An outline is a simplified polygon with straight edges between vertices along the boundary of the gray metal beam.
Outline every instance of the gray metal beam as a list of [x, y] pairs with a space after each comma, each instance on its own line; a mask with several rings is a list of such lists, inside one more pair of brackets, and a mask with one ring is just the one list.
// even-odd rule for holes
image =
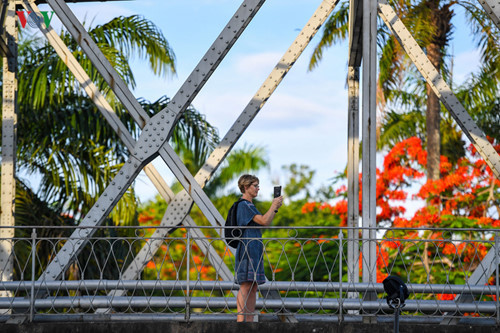
[[[90, 310], [101, 307], [114, 307], [127, 309], [142, 308], [152, 309], [156, 308], [165, 309], [179, 308], [184, 309], [190, 308], [213, 309], [236, 309], [236, 297], [167, 297], [163, 296], [139, 297], [117, 297], [110, 299], [106, 296], [75, 296], [67, 297], [40, 299], [35, 300], [34, 306], [38, 309], [59, 309], [63, 308], [76, 309], [86, 309]], [[256, 309], [275, 309], [280, 310], [284, 308], [296, 310], [303, 310], [310, 309], [316, 311], [345, 309], [343, 310], [360, 311], [366, 310], [375, 312], [380, 311], [387, 313], [391, 310], [384, 299], [376, 299], [372, 301], [366, 301], [359, 299], [342, 299], [330, 297], [326, 298], [288, 297], [284, 299], [258, 299], [256, 303]], [[434, 313], [437, 311], [455, 311], [490, 314], [494, 314], [497, 310], [495, 302], [483, 302], [458, 304], [448, 301], [422, 300], [406, 300], [404, 311], [413, 312], [417, 311]], [[24, 309], [30, 306], [30, 300], [25, 298], [15, 298], [12, 302], [0, 300], [0, 308]], [[85, 318], [85, 313], [79, 315]], [[326, 318], [330, 315], [323, 314]]]
[[[38, 281], [22, 281], [0, 282], [1, 290], [22, 291], [29, 291], [31, 288], [50, 291], [104, 291], [119, 288], [131, 290], [186, 290], [187, 285], [192, 290], [215, 289], [231, 291], [239, 289], [239, 285], [232, 280], [225, 281], [217, 280], [139, 280], [63, 280], [42, 282]], [[265, 291], [269, 290], [292, 291], [314, 291], [319, 293], [328, 292], [350, 291], [354, 292], [363, 291], [370, 289], [378, 293], [384, 293], [383, 283], [370, 284], [358, 283], [348, 286], [345, 282], [295, 281], [272, 281], [272, 283], [260, 285], [259, 289]], [[463, 293], [466, 289], [470, 294], [481, 296], [495, 294], [496, 285], [442, 284], [414, 284], [408, 283], [407, 287], [411, 294], [434, 294], [438, 293], [449, 294], [456, 294]], [[199, 229], [192, 219], [188, 223], [193, 226], [191, 230]]]
[[[98, 109], [118, 136], [125, 144], [130, 151], [133, 149], [136, 142], [128, 131], [111, 106], [97, 88], [88, 75], [56, 32], [50, 26], [46, 27], [43, 21], [35, 21], [39, 28], [59, 56], [66, 64], [89, 97], [94, 103]], [[174, 194], [152, 164], [150, 163], [144, 169], [144, 171], [163, 198], [168, 202], [173, 198]], [[36, 13], [40, 13], [39, 7], [35, 5], [33, 0], [25, 0], [23, 4], [26, 10], [31, 11]]]
[[457, 123], [491, 169], [497, 178], [500, 179], [500, 157], [483, 132], [472, 119], [440, 74], [432, 64], [418, 44], [391, 7], [386, 0], [379, 0], [380, 15], [386, 24], [396, 37], [412, 61], [431, 87], [433, 91], [440, 100], [446, 107]]
[[363, 46], [362, 40], [363, 14], [363, 4], [362, 0], [350, 0], [349, 11], [349, 37], [348, 66], [353, 67], [358, 67], [361, 65]]
[[[364, 228], [362, 232], [363, 236], [362, 253], [362, 277], [364, 283], [376, 283], [376, 188], [376, 64], [377, 60], [376, 47], [377, 26], [376, 24], [377, 14], [376, 1], [368, 0], [363, 0], [363, 52], [362, 75], [362, 224]], [[365, 299], [371, 299], [377, 296], [372, 294], [366, 294]]]
[[47, 0], [47, 2], [61, 21], [65, 27], [89, 58], [92, 63], [108, 84], [114, 93], [141, 128], [143, 128], [149, 119], [147, 114], [129, 89], [127, 85], [122, 79], [108, 60], [100, 50], [83, 26], [79, 21], [65, 2], [61, 0]]
[[[13, 227], [15, 223], [14, 215], [15, 205], [16, 184], [15, 180], [16, 158], [17, 103], [17, 37], [15, 3], [9, 2], [7, 6], [7, 11], [5, 21], [5, 34], [8, 48], [11, 52], [10, 56], [3, 57], [2, 105], [2, 136], [1, 201], [0, 234], [0, 281], [8, 281], [12, 280], [13, 274], [13, 245], [14, 229], [8, 227]], [[0, 291], [0, 297], [11, 297], [13, 293], [6, 291]]]
[[[169, 106], [151, 118], [145, 126], [133, 151], [130, 158], [85, 217], [81, 224], [82, 228], [77, 229], [43, 274], [41, 279], [57, 279], [68, 266], [73, 257], [80, 252], [88, 237], [93, 233], [91, 226], [99, 225], [115, 205], [143, 167], [159, 154], [164, 146], [169, 146], [168, 139], [177, 120], [203, 86], [227, 53], [246, 26], [254, 16], [264, 1], [246, 0], [240, 7], [197, 66], [171, 101]], [[196, 201], [208, 219], [215, 223], [214, 219], [218, 217], [215, 209], [208, 198], [196, 184], [190, 184], [194, 191]], [[67, 17], [70, 21], [76, 19], [67, 6], [59, 0], [49, 0], [50, 4], [55, 6], [54, 11], [63, 17]], [[104, 57], [98, 48], [92, 48], [92, 52], [99, 58]], [[187, 173], [180, 181], [185, 183], [184, 179], [190, 177]], [[89, 45], [91, 41], [85, 40]]]
[[[347, 170], [348, 186], [348, 211], [347, 226], [349, 226], [347, 240], [347, 256], [348, 278], [348, 283], [355, 283], [359, 282], [359, 230], [357, 229], [359, 226], [359, 119], [359, 67], [354, 67], [350, 66], [348, 74], [348, 162]], [[350, 298], [358, 298], [357, 293], [349, 293]]]
[[478, 1], [492, 20], [496, 26], [500, 29], [500, 0], [478, 0]]

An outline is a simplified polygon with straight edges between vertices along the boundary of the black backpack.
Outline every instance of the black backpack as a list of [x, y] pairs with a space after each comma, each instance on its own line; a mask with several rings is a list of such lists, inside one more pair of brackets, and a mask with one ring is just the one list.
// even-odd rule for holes
[[241, 229], [238, 227], [237, 220], [237, 207], [240, 202], [245, 200], [244, 199], [240, 199], [234, 203], [229, 210], [226, 220], [224, 232], [225, 239], [227, 244], [233, 248], [237, 248], [243, 233]]

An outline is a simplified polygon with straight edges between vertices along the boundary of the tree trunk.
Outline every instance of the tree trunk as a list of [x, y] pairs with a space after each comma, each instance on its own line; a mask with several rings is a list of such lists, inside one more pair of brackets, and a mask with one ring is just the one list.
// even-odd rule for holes
[[[427, 178], [429, 179], [436, 180], [440, 178], [440, 102], [438, 98], [427, 83], [427, 98], [426, 121], [427, 143]], [[439, 69], [439, 63], [441, 59], [440, 51], [436, 44], [431, 44], [427, 49], [427, 55], [435, 67]]]
[[[440, 134], [440, 101], [427, 83], [427, 99], [426, 120], [427, 142], [427, 179], [436, 180], [440, 178], [440, 145], [441, 141]], [[426, 48], [428, 58], [438, 71], [441, 71], [445, 46], [448, 44], [449, 35], [451, 26], [451, 20], [453, 12], [450, 8], [451, 4], [447, 4], [439, 8], [440, 4], [440, 0], [428, 0], [427, 5], [430, 10], [430, 17], [431, 23], [435, 29], [433, 39]]]

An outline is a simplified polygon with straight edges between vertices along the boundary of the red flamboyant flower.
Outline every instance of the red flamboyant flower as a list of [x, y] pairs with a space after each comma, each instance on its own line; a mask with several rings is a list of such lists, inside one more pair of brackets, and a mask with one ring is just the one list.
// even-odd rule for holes
[[[495, 213], [500, 211], [500, 180], [496, 179], [490, 168], [472, 144], [467, 147], [467, 156], [460, 159], [455, 163], [450, 162], [445, 156], [441, 156], [440, 165], [441, 178], [437, 180], [428, 180], [420, 185], [419, 181], [424, 178], [427, 161], [427, 154], [420, 139], [413, 137], [396, 144], [384, 157], [383, 169], [376, 169], [376, 188], [377, 222], [391, 222], [393, 227], [404, 228], [500, 228], [500, 221]], [[440, 233], [434, 232], [426, 235], [438, 244], [422, 254], [431, 257], [434, 251], [439, 251], [441, 255], [460, 259], [464, 263], [477, 264], [486, 254], [489, 249], [484, 244], [464, 241], [439, 240], [445, 236]], [[315, 209], [328, 210], [341, 220], [341, 225], [345, 225], [347, 218], [346, 186], [342, 185], [334, 192], [338, 199], [334, 204], [310, 202], [302, 207], [302, 213], [312, 213]], [[400, 243], [393, 241], [383, 241], [377, 257], [377, 281], [386, 275], [384, 262], [390, 254], [412, 244]], [[414, 216], [405, 216], [408, 199], [417, 199], [425, 201], [425, 206], [415, 210]], [[423, 236], [416, 231], [406, 231], [401, 237], [410, 240], [417, 240]], [[362, 176], [360, 173], [359, 212], [361, 216], [362, 202]], [[495, 142], [492, 138], [488, 138], [496, 150], [500, 154], [500, 144]], [[408, 191], [412, 187], [418, 186], [416, 194], [409, 198]], [[453, 299], [454, 295], [437, 295], [438, 299]]]

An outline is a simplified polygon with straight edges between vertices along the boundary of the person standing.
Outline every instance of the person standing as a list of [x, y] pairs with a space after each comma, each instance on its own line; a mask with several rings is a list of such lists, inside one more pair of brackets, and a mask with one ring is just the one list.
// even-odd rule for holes
[[[237, 308], [238, 312], [237, 317], [237, 322], [252, 322], [254, 317], [257, 290], [257, 286], [266, 282], [263, 263], [263, 252], [262, 233], [260, 228], [243, 228], [243, 234], [240, 242], [237, 248], [236, 254], [235, 283], [239, 284], [240, 288], [237, 297]], [[278, 209], [282, 205], [283, 197], [274, 198], [269, 210], [263, 215], [258, 211], [252, 201], [258, 195], [259, 189], [259, 180], [256, 176], [245, 174], [240, 177], [238, 181], [238, 186], [242, 194], [242, 201], [238, 204], [236, 217], [238, 225], [243, 227], [268, 226], [270, 225]]]

